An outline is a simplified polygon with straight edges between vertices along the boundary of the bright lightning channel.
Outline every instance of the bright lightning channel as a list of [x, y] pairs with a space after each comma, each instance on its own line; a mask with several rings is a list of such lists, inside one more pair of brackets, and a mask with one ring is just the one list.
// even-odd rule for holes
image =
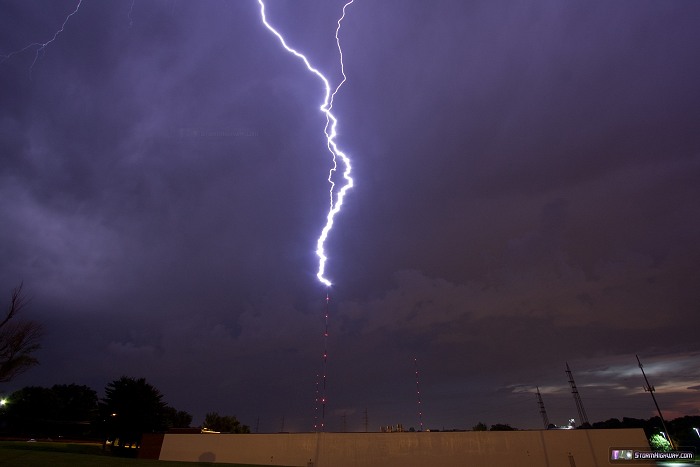
[[[265, 5], [263, 0], [258, 0], [262, 22], [266, 28], [276, 36], [285, 50], [303, 61], [308, 70], [319, 78], [323, 83], [325, 91], [324, 99], [320, 109], [326, 115], [326, 124], [324, 130], [327, 140], [327, 146], [333, 158], [333, 166], [330, 170], [328, 180], [331, 186], [330, 191], [330, 207], [326, 218], [326, 222], [317, 241], [316, 254], [320, 260], [317, 275], [318, 280], [328, 287], [333, 284], [325, 277], [325, 267], [327, 259], [324, 246], [327, 238], [333, 226], [335, 217], [340, 211], [347, 191], [355, 185], [351, 175], [351, 165], [349, 157], [339, 149], [335, 141], [337, 134], [337, 119], [332, 112], [333, 98], [346, 80], [346, 76], [344, 72], [343, 56], [339, 38], [339, 33], [343, 19], [345, 18], [346, 8], [355, 1], [351, 0], [344, 5], [342, 15], [338, 21], [335, 36], [340, 58], [341, 72], [343, 79], [332, 93], [329, 81], [319, 70], [312, 66], [306, 56], [289, 46], [282, 35], [268, 22], [265, 12]], [[339, 157], [344, 167], [343, 176], [345, 183], [335, 195], [335, 203], [334, 198], [335, 184], [332, 177], [337, 168], [337, 161]]]
[[136, 0], [132, 0], [129, 11], [128, 10], [129, 25], [130, 30], [134, 23], [132, 15], [135, 3]]
[[36, 42], [28, 45], [21, 49], [2, 56], [1, 64], [8, 60], [13, 56], [21, 53], [33, 47], [37, 47], [34, 59], [29, 69], [30, 73], [40, 56], [50, 44], [54, 42], [63, 31], [70, 18], [78, 12], [82, 4], [83, 0], [79, 0], [77, 5], [73, 11], [66, 17], [60, 28], [56, 31], [51, 39], [43, 43]]

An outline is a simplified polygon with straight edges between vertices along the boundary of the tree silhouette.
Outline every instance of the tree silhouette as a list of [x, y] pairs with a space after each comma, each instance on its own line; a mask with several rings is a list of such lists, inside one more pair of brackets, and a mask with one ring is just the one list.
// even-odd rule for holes
[[6, 314], [0, 323], [0, 382], [8, 382], [16, 376], [39, 363], [32, 354], [41, 347], [38, 342], [42, 334], [42, 326], [34, 321], [18, 321], [17, 316], [27, 303], [22, 295], [22, 284], [19, 286], [12, 290], [10, 305]]
[[54, 385], [51, 389], [54, 395], [56, 405], [55, 412], [56, 420], [63, 422], [88, 423], [97, 416], [98, 401], [97, 392], [85, 385], [70, 384], [68, 385], [63, 384], [61, 385]]
[[192, 421], [192, 415], [187, 412], [183, 411], [179, 411], [171, 406], [167, 406], [164, 410], [165, 422], [167, 428], [189, 428]]
[[162, 400], [162, 394], [154, 387], [146, 382], [144, 378], [137, 379], [124, 376], [108, 384], [105, 390], [105, 397], [100, 404], [100, 413], [106, 429], [106, 438], [114, 441], [114, 446], [139, 445], [142, 434], [163, 431], [166, 427], [166, 420], [165, 413], [166, 405]]
[[516, 431], [517, 429], [512, 427], [508, 424], [502, 424], [498, 423], [498, 424], [491, 425], [490, 430], [491, 431]]
[[488, 428], [487, 425], [482, 422], [478, 422], [472, 429], [474, 431], [487, 431]]
[[25, 435], [33, 437], [46, 437], [51, 435], [48, 421], [54, 418], [54, 412], [56, 405], [55, 395], [49, 388], [29, 386], [14, 392], [9, 396], [7, 404], [4, 409], [4, 416], [7, 427], [14, 435]]
[[37, 387], [25, 387], [12, 393], [7, 399], [7, 403], [4, 407], [3, 416], [5, 423], [5, 430], [15, 435], [26, 435], [34, 437], [55, 437], [59, 436], [74, 437], [84, 437], [90, 435], [91, 429], [91, 423], [97, 411], [97, 393], [89, 387], [73, 384], [69, 385], [55, 385], [51, 388]]
[[250, 428], [246, 425], [241, 425], [235, 416], [221, 416], [216, 412], [211, 412], [206, 414], [203, 427], [210, 430], [225, 433], [250, 433]]

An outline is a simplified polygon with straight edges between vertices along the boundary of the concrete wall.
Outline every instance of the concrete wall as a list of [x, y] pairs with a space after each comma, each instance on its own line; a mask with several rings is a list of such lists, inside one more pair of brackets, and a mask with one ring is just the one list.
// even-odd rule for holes
[[609, 466], [609, 448], [640, 448], [649, 446], [642, 429], [621, 429], [617, 430], [568, 430], [489, 432], [360, 433], [323, 433], [227, 435], [223, 434], [165, 434], [160, 452], [160, 460], [220, 462], [271, 465], [327, 467], [427, 467], [438, 466], [511, 467], [516, 466], [531, 467], [598, 467]]

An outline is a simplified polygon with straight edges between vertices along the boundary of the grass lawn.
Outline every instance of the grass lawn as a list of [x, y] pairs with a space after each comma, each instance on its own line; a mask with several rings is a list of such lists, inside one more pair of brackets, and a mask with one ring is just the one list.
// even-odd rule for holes
[[260, 467], [247, 464], [234, 464], [191, 462], [182, 462], [135, 459], [116, 457], [102, 451], [102, 444], [80, 443], [43, 442], [9, 441], [0, 441], [0, 466], [43, 467], [49, 466], [56, 467], [133, 467], [192, 467], [201, 466]]

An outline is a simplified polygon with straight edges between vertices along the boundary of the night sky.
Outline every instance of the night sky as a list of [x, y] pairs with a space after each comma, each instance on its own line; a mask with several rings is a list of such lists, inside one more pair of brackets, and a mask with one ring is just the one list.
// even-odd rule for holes
[[[327, 243], [330, 291], [326, 423], [328, 430], [363, 431], [366, 409], [370, 431], [391, 423], [418, 427], [414, 358], [418, 361], [424, 428], [470, 428], [479, 421], [540, 429], [542, 421], [533, 391], [539, 385], [551, 422], [561, 424], [578, 417], [564, 370], [570, 364], [590, 421], [656, 415], [634, 355], [639, 354], [667, 419], [700, 413], [700, 2], [693, 0], [541, 1], [447, 0], [355, 0], [340, 30], [347, 78], [332, 107], [339, 120], [338, 144], [352, 158], [355, 181]], [[206, 412], [234, 415], [259, 432], [308, 431], [313, 427], [316, 376], [321, 370], [326, 289], [316, 278], [316, 244], [328, 207], [330, 157], [325, 146], [322, 84], [262, 26], [256, 0], [190, 2], [180, 0], [85, 1], [42, 54], [28, 44], [49, 42], [78, 1], [0, 1], [0, 299], [6, 305], [12, 288], [22, 282], [31, 302], [24, 316], [45, 325], [39, 366], [0, 387], [4, 395], [27, 385], [85, 384], [99, 391], [120, 376], [144, 377], [164, 394], [164, 401], [202, 422]], [[269, 1], [267, 18], [336, 85], [341, 78], [334, 34], [343, 1]]]

